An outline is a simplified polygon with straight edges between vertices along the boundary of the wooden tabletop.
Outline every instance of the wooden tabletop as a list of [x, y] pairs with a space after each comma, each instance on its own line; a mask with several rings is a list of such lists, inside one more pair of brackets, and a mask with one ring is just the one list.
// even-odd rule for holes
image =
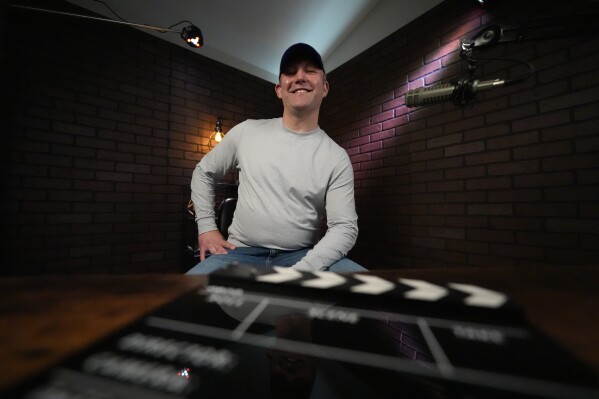
[[[165, 275], [132, 275], [124, 276], [17, 277], [0, 278], [0, 391], [56, 363], [76, 351], [119, 329], [182, 294], [205, 285], [208, 280], [203, 276]], [[599, 371], [599, 346], [596, 341], [599, 336], [599, 268], [591, 266], [564, 267], [514, 268], [417, 269], [377, 271], [377, 275], [388, 278], [416, 278], [438, 283], [455, 282], [475, 284], [506, 293], [523, 309], [530, 322], [595, 369]]]
[[88, 276], [0, 278], [0, 385], [1, 391], [29, 376], [45, 369], [71, 354], [128, 324], [184, 293], [204, 285], [207, 278], [199, 276], [164, 275], [137, 275], [133, 276]]

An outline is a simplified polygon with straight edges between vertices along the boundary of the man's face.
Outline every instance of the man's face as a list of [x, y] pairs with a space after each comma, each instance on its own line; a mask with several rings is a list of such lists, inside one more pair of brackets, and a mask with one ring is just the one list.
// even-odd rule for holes
[[329, 84], [325, 79], [324, 71], [307, 62], [300, 62], [292, 67], [283, 71], [275, 88], [277, 95], [282, 101], [285, 109], [294, 113], [309, 112], [319, 108], [323, 98], [327, 96], [329, 88]]

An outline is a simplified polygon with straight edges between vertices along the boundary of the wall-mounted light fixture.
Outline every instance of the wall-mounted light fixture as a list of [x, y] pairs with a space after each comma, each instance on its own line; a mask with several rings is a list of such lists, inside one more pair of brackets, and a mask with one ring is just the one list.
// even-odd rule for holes
[[209, 141], [209, 147], [212, 148], [222, 140], [225, 135], [225, 134], [222, 130], [222, 119], [224, 118], [218, 117], [217, 118], [217, 122], [213, 132], [210, 136]]
[[201, 31], [197, 26], [191, 25], [183, 28], [181, 32], [181, 37], [192, 47], [200, 48], [203, 44], [203, 36]]
[[[18, 5], [14, 4], [10, 4], [10, 7], [23, 9], [27, 10], [43, 12], [73, 17], [120, 24], [146, 29], [157, 31], [162, 33], [171, 32], [179, 33], [184, 41], [190, 46], [196, 48], [200, 48], [203, 44], [203, 36], [201, 30], [196, 26], [187, 21], [182, 21], [166, 28], [149, 25], [133, 23], [126, 21], [120, 21], [107, 18], [102, 18], [88, 15], [84, 15], [65, 12], [40, 8]], [[190, 25], [185, 27], [180, 31], [172, 28], [185, 22], [190, 23]]]

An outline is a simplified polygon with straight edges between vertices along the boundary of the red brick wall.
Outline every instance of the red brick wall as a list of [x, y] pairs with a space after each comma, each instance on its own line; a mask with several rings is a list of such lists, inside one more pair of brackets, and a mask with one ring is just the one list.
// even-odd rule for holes
[[[599, 254], [599, 36], [580, 36], [557, 39], [533, 40], [500, 45], [479, 55], [517, 59], [532, 63], [537, 73], [524, 83], [481, 93], [479, 102], [472, 107], [458, 108], [449, 103], [420, 108], [405, 108], [404, 95], [408, 90], [457, 78], [467, 64], [459, 59], [460, 40], [470, 38], [490, 23], [521, 23], [534, 18], [597, 11], [598, 2], [582, 1], [568, 3], [553, 1], [490, 1], [482, 8], [476, 1], [448, 0], [329, 74], [331, 89], [322, 112], [322, 125], [350, 154], [355, 170], [360, 236], [350, 256], [371, 268], [526, 265], [531, 264], [598, 264]], [[518, 76], [526, 70], [511, 62], [479, 61], [478, 70], [481, 80]], [[541, 29], [530, 31], [529, 37], [542, 34]], [[579, 23], [568, 27], [569, 32], [581, 27]], [[554, 22], [543, 27], [556, 27]]]
[[[224, 117], [224, 130], [247, 118], [274, 117], [281, 113], [272, 84], [202, 57], [200, 50], [193, 53], [131, 28], [45, 14], [2, 9], [2, 18], [10, 23], [10, 33], [3, 32], [2, 56], [9, 60], [7, 75], [3, 74], [3, 92], [10, 95], [5, 108], [9, 115], [2, 130], [3, 177], [3, 230], [7, 237], [3, 239], [2, 270], [3, 274], [173, 272], [187, 270], [190, 261], [183, 253], [183, 246], [190, 242], [191, 226], [184, 211], [189, 198], [189, 184], [194, 166], [208, 150], [208, 138], [214, 128], [217, 116]], [[35, 38], [22, 32], [24, 26], [33, 27], [38, 34]], [[59, 2], [52, 2], [47, 8], [65, 7]]]
[[[405, 108], [403, 96], [407, 90], [456, 78], [462, 66], [457, 51], [460, 39], [469, 38], [490, 22], [517, 22], [546, 13], [558, 13], [561, 2], [522, 2], [494, 0], [484, 9], [473, 0], [449, 0], [329, 74], [332, 88], [323, 108], [321, 125], [350, 152], [355, 169], [360, 235], [351, 256], [371, 268], [596, 263], [598, 259], [599, 147], [599, 39], [582, 37], [502, 45], [482, 55], [511, 57], [533, 63], [537, 73], [525, 83], [488, 92], [471, 108], [457, 108], [448, 103], [425, 108]], [[181, 248], [189, 242], [190, 226], [184, 211], [193, 166], [208, 149], [206, 145], [217, 116], [225, 116], [225, 131], [243, 119], [279, 116], [280, 108], [271, 84], [212, 61], [130, 28], [0, 9], [2, 21], [3, 94], [2, 146], [2, 274], [62, 273], [117, 273], [185, 270], [190, 265]], [[523, 71], [509, 63], [481, 62], [479, 72], [484, 80], [505, 76], [505, 66], [513, 77]], [[22, 34], [21, 26], [35, 26], [44, 40]]]

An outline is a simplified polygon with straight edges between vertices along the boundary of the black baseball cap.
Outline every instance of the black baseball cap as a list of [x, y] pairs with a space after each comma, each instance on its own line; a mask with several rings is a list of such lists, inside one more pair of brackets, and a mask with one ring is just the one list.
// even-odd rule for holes
[[296, 43], [288, 48], [284, 53], [281, 59], [279, 76], [286, 70], [293, 66], [295, 64], [302, 61], [308, 61], [318, 68], [324, 71], [323, 63], [320, 54], [310, 45], [303, 43]]

